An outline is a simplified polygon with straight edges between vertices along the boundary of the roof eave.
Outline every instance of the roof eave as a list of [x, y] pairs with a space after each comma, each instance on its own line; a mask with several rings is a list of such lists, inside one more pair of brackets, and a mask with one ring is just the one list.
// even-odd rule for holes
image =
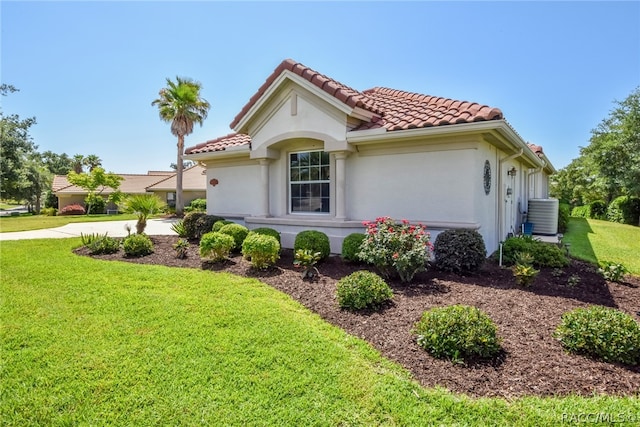
[[250, 148], [248, 144], [246, 145], [226, 148], [222, 150], [206, 152], [202, 153], [186, 154], [183, 157], [188, 160], [197, 161], [203, 161], [214, 159], [223, 159], [237, 157], [248, 157], [250, 154]]

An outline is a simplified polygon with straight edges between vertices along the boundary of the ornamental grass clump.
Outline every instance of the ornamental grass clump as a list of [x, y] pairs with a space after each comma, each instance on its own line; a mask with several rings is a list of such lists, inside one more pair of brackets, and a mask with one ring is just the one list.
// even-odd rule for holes
[[235, 241], [230, 235], [217, 232], [210, 232], [203, 235], [201, 238], [199, 246], [200, 254], [202, 258], [206, 258], [214, 262], [220, 262], [226, 260], [232, 250], [235, 246]]
[[466, 359], [477, 358], [493, 358], [500, 350], [500, 339], [497, 335], [497, 328], [493, 321], [483, 312], [476, 307], [461, 305], [454, 305], [445, 307], [438, 307], [424, 312], [420, 321], [415, 325], [413, 333], [417, 335], [417, 344], [435, 357], [449, 359], [456, 363], [463, 363]]
[[430, 241], [430, 235], [422, 224], [413, 225], [407, 220], [398, 223], [389, 217], [378, 217], [375, 222], [366, 221], [362, 223], [367, 227], [366, 236], [362, 243], [361, 249], [358, 256], [363, 261], [374, 265], [383, 277], [390, 278], [397, 276], [404, 282], [410, 282], [418, 272], [426, 270], [426, 264], [430, 256], [432, 248]]
[[560, 341], [565, 349], [572, 353], [581, 354], [601, 359], [608, 362], [618, 362], [634, 366], [640, 364], [640, 325], [628, 314], [616, 309], [600, 306], [592, 306], [587, 308], [580, 308], [564, 313], [560, 324], [554, 333], [554, 337]]
[[367, 271], [357, 271], [343, 278], [337, 283], [336, 294], [339, 305], [341, 308], [357, 310], [367, 308], [375, 308], [380, 306], [393, 298], [393, 294], [392, 290], [386, 282], [381, 277], [374, 273]]
[[280, 245], [275, 237], [256, 233], [250, 232], [244, 240], [242, 247], [242, 254], [244, 258], [249, 259], [253, 267], [257, 269], [265, 269], [274, 265], [279, 258], [280, 254]]

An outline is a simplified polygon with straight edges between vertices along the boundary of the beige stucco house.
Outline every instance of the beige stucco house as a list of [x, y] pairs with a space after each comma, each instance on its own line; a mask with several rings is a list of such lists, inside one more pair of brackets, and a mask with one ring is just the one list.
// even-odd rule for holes
[[[120, 185], [119, 191], [126, 194], [140, 194], [155, 193], [170, 206], [175, 206], [176, 173], [172, 171], [150, 171], [146, 174], [116, 174], [123, 178]], [[205, 169], [199, 165], [195, 165], [183, 171], [183, 197], [186, 205], [196, 198], [206, 198], [206, 182]], [[87, 195], [87, 190], [69, 183], [66, 175], [55, 175], [52, 184], [52, 191], [58, 198], [58, 204], [60, 208], [72, 204], [79, 204], [84, 206], [84, 200]], [[106, 198], [113, 190], [106, 187], [101, 194]], [[109, 206], [108, 209], [116, 209], [116, 206]]]
[[425, 223], [434, 237], [443, 229], [470, 228], [481, 232], [490, 253], [510, 233], [517, 233], [524, 219], [529, 199], [548, 197], [548, 176], [555, 171], [540, 147], [528, 145], [506, 121], [501, 110], [484, 105], [378, 87], [363, 91], [357, 91], [292, 60], [285, 60], [273, 72], [231, 123], [234, 133], [185, 149], [185, 158], [206, 165], [207, 212], [245, 223], [250, 228], [267, 226], [281, 231], [283, 247], [291, 247], [298, 231], [313, 229], [325, 232], [330, 238], [333, 252], [340, 252], [342, 239], [351, 232], [363, 232], [362, 221], [384, 216]]

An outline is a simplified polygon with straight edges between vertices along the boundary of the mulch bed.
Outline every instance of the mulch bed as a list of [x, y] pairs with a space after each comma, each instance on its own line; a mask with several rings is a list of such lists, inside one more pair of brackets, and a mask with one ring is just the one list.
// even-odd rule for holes
[[[190, 243], [187, 259], [177, 259], [172, 246], [178, 239], [173, 236], [151, 236], [155, 249], [154, 254], [139, 258], [125, 258], [122, 252], [93, 258], [230, 272], [241, 276], [254, 277], [287, 294], [329, 322], [369, 342], [385, 356], [403, 365], [425, 387], [441, 386], [453, 391], [477, 397], [499, 396], [509, 398], [528, 395], [549, 396], [609, 394], [614, 395], [638, 395], [640, 388], [640, 367], [607, 363], [580, 356], [567, 354], [552, 335], [563, 313], [572, 309], [596, 304], [621, 309], [640, 321], [640, 278], [628, 276], [624, 284], [605, 282], [592, 265], [575, 260], [564, 270], [543, 269], [531, 287], [525, 288], [516, 285], [510, 270], [500, 268], [494, 261], [487, 261], [481, 272], [469, 277], [433, 271], [419, 273], [411, 284], [389, 283], [394, 292], [393, 302], [379, 311], [352, 312], [339, 309], [335, 297], [335, 285], [340, 278], [366, 267], [343, 262], [339, 257], [333, 256], [319, 265], [320, 276], [311, 281], [301, 279], [300, 271], [293, 267], [293, 253], [285, 249], [276, 267], [263, 272], [254, 270], [239, 254], [223, 264], [209, 264], [200, 260], [197, 243]], [[460, 304], [476, 306], [488, 314], [497, 325], [503, 349], [499, 357], [489, 362], [473, 362], [463, 365], [433, 358], [418, 346], [411, 330], [424, 311], [431, 307]], [[567, 283], [572, 276], [579, 277], [579, 283], [570, 287]], [[87, 255], [86, 250], [80, 247], [76, 253]]]

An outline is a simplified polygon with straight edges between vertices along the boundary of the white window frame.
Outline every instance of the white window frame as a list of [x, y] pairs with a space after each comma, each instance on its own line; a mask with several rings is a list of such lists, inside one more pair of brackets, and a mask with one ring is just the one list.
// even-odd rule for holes
[[[332, 171], [331, 164], [331, 158], [330, 153], [320, 150], [315, 149], [313, 150], [302, 150], [292, 151], [287, 153], [287, 200], [287, 210], [289, 214], [296, 215], [316, 215], [329, 216], [331, 213], [333, 190], [331, 183], [331, 175]], [[292, 188], [294, 184], [326, 184], [329, 192], [327, 199], [327, 211], [293, 211], [293, 192]], [[322, 167], [326, 166], [328, 170], [329, 178], [325, 180], [321, 179], [300, 181], [302, 180], [293, 181], [291, 175], [292, 166], [291, 163], [291, 156], [294, 154], [310, 154], [315, 152], [320, 153], [321, 156], [326, 155], [328, 160], [326, 165], [321, 162], [320, 166]], [[322, 197], [321, 199], [321, 209], [322, 207]]]

